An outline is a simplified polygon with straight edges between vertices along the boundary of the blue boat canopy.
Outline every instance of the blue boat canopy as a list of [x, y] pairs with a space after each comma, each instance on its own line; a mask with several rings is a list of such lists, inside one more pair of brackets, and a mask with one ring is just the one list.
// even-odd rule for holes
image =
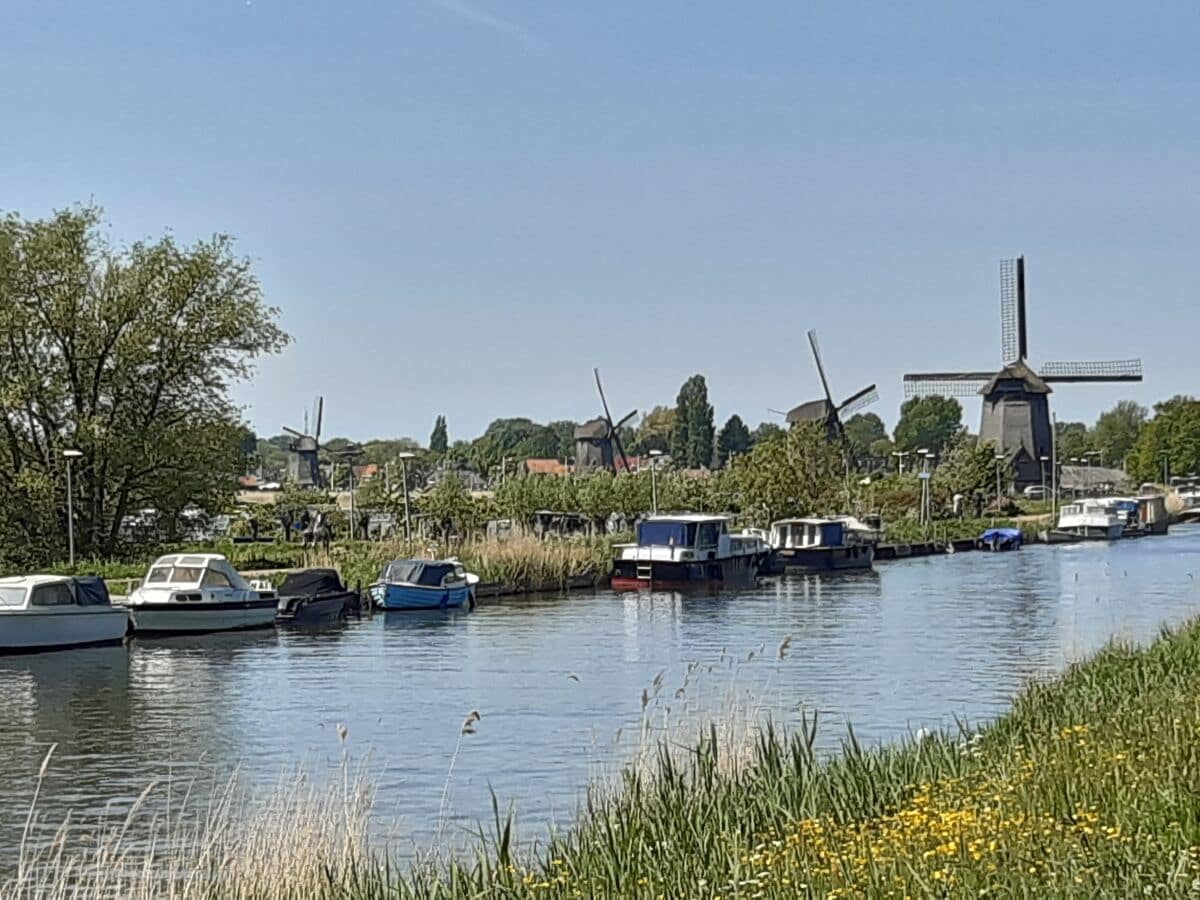
[[1013, 541], [1020, 543], [1023, 537], [1021, 529], [1002, 527], [989, 529], [982, 534], [981, 541], [988, 542], [999, 540], [1006, 540]]
[[380, 577], [380, 582], [409, 584], [430, 587], [441, 587], [446, 576], [454, 573], [460, 568], [460, 564], [448, 561], [410, 560], [394, 560], [385, 566]]

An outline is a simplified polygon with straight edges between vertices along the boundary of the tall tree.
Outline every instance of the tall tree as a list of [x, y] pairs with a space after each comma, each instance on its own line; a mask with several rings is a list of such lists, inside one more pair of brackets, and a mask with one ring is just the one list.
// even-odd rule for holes
[[1094, 435], [1083, 422], [1057, 422], [1055, 434], [1055, 452], [1060, 463], [1071, 465], [1073, 460], [1082, 461], [1096, 449]]
[[1200, 401], [1190, 396], [1180, 395], [1154, 405], [1155, 415], [1142, 428], [1129, 460], [1131, 472], [1141, 481], [1162, 481], [1165, 467], [1168, 477], [1184, 476], [1200, 472]]
[[676, 464], [690, 468], [708, 467], [712, 462], [714, 445], [714, 411], [708, 400], [706, 381], [702, 375], [692, 375], [683, 385], [677, 397], [675, 425], [671, 445], [671, 452]]
[[761, 525], [783, 517], [835, 512], [840, 501], [843, 469], [840, 451], [829, 441], [823, 424], [804, 423], [758, 443], [750, 453], [736, 459], [730, 469], [731, 485], [742, 499], [742, 511]]
[[659, 405], [643, 416], [635, 431], [633, 440], [628, 445], [630, 451], [639, 455], [647, 455], [652, 449], [666, 453], [670, 451], [677, 414], [674, 408]]
[[940, 454], [950, 439], [961, 427], [962, 407], [953, 397], [933, 396], [913, 397], [902, 405], [899, 419], [894, 432], [894, 440], [898, 449], [905, 451], [924, 449]]
[[441, 455], [446, 453], [449, 445], [447, 423], [444, 415], [438, 415], [429, 440], [429, 448], [431, 452]]
[[761, 422], [753, 431], [751, 435], [753, 445], [764, 442], [769, 439], [784, 433], [784, 429], [779, 425], [773, 422]]
[[1103, 452], [1104, 461], [1111, 466], [1122, 466], [1127, 456], [1133, 448], [1141, 429], [1148, 419], [1148, 409], [1133, 401], [1121, 400], [1111, 409], [1101, 414], [1093, 431], [1096, 449]]
[[752, 441], [749, 429], [739, 415], [735, 414], [730, 417], [717, 435], [715, 463], [717, 468], [723, 468], [733, 455], [746, 453], [750, 449]]
[[845, 421], [844, 426], [846, 439], [851, 456], [856, 460], [862, 460], [872, 455], [871, 447], [878, 441], [887, 439], [887, 430], [882, 420], [876, 413], [859, 413]]
[[[28, 221], [12, 214], [0, 221], [0, 510], [20, 509], [26, 501], [53, 496], [53, 508], [62, 510], [65, 485], [61, 452], [68, 448], [83, 452], [73, 467], [77, 543], [83, 553], [112, 553], [123, 518], [133, 510], [153, 506], [168, 523], [191, 504], [212, 510], [226, 502], [242, 466], [240, 413], [229, 395], [232, 384], [250, 376], [255, 357], [279, 351], [289, 340], [276, 324], [277, 311], [265, 305], [249, 261], [235, 256], [231, 239], [221, 235], [183, 248], [169, 237], [116, 250], [101, 233], [99, 208], [87, 207], [57, 213], [49, 219]], [[65, 529], [58, 524], [50, 534], [38, 533], [39, 523], [10, 516], [31, 545], [57, 553]]]

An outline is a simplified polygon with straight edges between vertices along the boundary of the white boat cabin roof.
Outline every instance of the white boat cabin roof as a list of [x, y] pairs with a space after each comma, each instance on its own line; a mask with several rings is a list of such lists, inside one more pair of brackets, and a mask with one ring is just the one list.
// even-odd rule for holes
[[144, 582], [144, 586], [156, 587], [165, 586], [196, 586], [211, 580], [213, 586], [227, 586], [239, 589], [250, 589], [249, 585], [222, 554], [173, 554], [160, 557], [151, 565]]
[[828, 517], [808, 517], [806, 518], [794, 518], [778, 520], [772, 523], [773, 527], [786, 525], [803, 524], [821, 525], [834, 523], [839, 524], [847, 524], [844, 519]]
[[684, 522], [688, 523], [697, 522], [727, 522], [734, 518], [730, 515], [722, 515], [683, 513], [684, 514], [660, 515], [655, 515], [649, 516], [642, 520], [644, 522]]
[[67, 583], [71, 580], [69, 576], [41, 574], [24, 576], [10, 576], [0, 578], [0, 587], [29, 588], [47, 584], [60, 583]]

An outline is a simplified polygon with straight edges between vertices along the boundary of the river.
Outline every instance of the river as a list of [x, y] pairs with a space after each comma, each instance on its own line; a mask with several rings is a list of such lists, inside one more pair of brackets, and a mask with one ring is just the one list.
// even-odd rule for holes
[[17, 843], [38, 769], [49, 745], [58, 744], [39, 809], [52, 822], [69, 810], [94, 815], [108, 800], [135, 797], [152, 778], [201, 770], [240, 771], [249, 782], [272, 784], [288, 766], [336, 767], [342, 755], [337, 725], [345, 726], [347, 752], [368, 764], [379, 791], [374, 815], [392, 847], [428, 844], [441, 816], [449, 766], [467, 712], [479, 710], [475, 733], [463, 736], [446, 805], [457, 824], [491, 817], [491, 789], [528, 834], [542, 834], [547, 821], [567, 822], [597, 764], [611, 764], [630, 751], [645, 709], [657, 721], [668, 714], [684, 730], [740, 692], [785, 718], [798, 707], [820, 712], [823, 746], [835, 748], [849, 722], [865, 743], [885, 741], [923, 727], [953, 726], [956, 718], [978, 723], [1003, 712], [1025, 679], [1054, 673], [1114, 638], [1142, 641], [1200, 611], [1200, 529], [1178, 528], [1165, 537], [1105, 544], [1029, 548], [1010, 554], [971, 553], [883, 563], [869, 576], [786, 578], [719, 594], [597, 592], [484, 606], [472, 613], [379, 615], [321, 635], [278, 632], [133, 641], [125, 647], [0, 658], [0, 801], [8, 813], [0, 824], [0, 849], [7, 857]]

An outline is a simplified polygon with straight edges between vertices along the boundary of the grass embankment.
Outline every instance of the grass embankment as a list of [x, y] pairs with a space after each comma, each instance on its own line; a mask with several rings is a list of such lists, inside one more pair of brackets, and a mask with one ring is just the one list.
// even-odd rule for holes
[[1027, 543], [1036, 539], [1037, 534], [1052, 524], [1048, 517], [1035, 519], [1025, 518], [1020, 519], [987, 517], [976, 519], [955, 519], [937, 520], [927, 527], [913, 519], [901, 519], [885, 524], [884, 543], [909, 544], [931, 541], [944, 543], [955, 540], [977, 538], [984, 532], [993, 527], [1016, 528], [1021, 530]]
[[[849, 741], [842, 756], [822, 761], [814, 750], [814, 723], [786, 735], [766, 729], [746, 752], [731, 754], [714, 732], [689, 752], [664, 744], [652, 766], [630, 768], [618, 790], [596, 790], [574, 827], [553, 836], [532, 856], [516, 851], [504, 822], [469, 856], [405, 871], [365, 848], [360, 811], [332, 815], [323, 801], [290, 817], [250, 816], [210, 821], [177, 851], [165, 840], [149, 865], [136, 850], [120, 855], [127, 896], [150, 896], [137, 879], [154, 879], [163, 868], [189, 887], [176, 897], [349, 898], [545, 898], [549, 897], [726, 898], [990, 896], [1126, 897], [1200, 894], [1200, 625], [1195, 623], [1141, 650], [1112, 647], [1050, 684], [1031, 686], [1018, 697], [1011, 712], [978, 735], [940, 735], [868, 751]], [[272, 845], [271, 829], [310, 837], [306, 846], [287, 839], [257, 867], [244, 855]], [[356, 791], [334, 786], [337, 796], [358, 796]], [[49, 887], [36, 896], [63, 896]]]

